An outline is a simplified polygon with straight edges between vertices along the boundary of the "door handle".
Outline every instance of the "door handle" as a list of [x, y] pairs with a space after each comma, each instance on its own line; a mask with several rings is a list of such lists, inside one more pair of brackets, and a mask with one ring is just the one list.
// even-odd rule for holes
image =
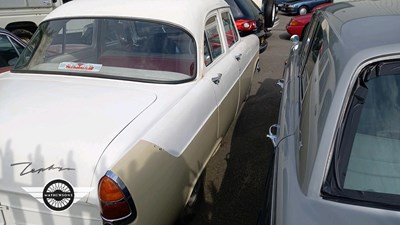
[[240, 61], [242, 57], [242, 54], [241, 53], [237, 55], [235, 55], [235, 59], [238, 61]]
[[[275, 124], [270, 126], [268, 134], [266, 135], [271, 141], [272, 142], [274, 147], [277, 147], [278, 142], [277, 129], [278, 127], [279, 129], [279, 125], [277, 124]], [[275, 131], [275, 132], [273, 131], [274, 129]]]
[[217, 76], [212, 78], [212, 82], [213, 82], [218, 85], [219, 84], [222, 77], [222, 73], [218, 73], [218, 75]]

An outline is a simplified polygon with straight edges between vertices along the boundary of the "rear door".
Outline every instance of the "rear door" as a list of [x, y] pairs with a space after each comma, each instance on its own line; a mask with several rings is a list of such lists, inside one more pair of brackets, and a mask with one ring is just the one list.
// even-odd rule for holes
[[[214, 91], [216, 96], [218, 107], [219, 128], [218, 137], [223, 136], [229, 127], [235, 116], [238, 107], [239, 91], [239, 65], [237, 60], [231, 55], [231, 51], [227, 45], [227, 38], [222, 23], [221, 15], [219, 11], [215, 11], [209, 15], [206, 20], [205, 30], [204, 51], [205, 75], [206, 79], [210, 79], [213, 84]], [[230, 36], [228, 40], [232, 41], [232, 36]]]
[[235, 62], [239, 67], [240, 84], [239, 101], [239, 108], [249, 93], [252, 80], [254, 73], [256, 62], [258, 59], [258, 50], [259, 48], [258, 39], [255, 35], [243, 37], [241, 41], [239, 41], [239, 35], [232, 16], [227, 9], [221, 12], [221, 16], [223, 28], [224, 33], [226, 37], [226, 43], [230, 57], [233, 57]]

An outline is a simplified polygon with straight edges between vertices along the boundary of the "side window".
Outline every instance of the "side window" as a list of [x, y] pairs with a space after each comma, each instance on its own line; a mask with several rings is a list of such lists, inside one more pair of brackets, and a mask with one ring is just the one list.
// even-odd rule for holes
[[342, 125], [335, 144], [334, 153], [327, 178], [322, 190], [326, 198], [346, 201], [345, 198], [351, 198], [354, 204], [366, 205], [374, 207], [392, 207], [398, 209], [400, 202], [400, 121], [399, 113], [400, 107], [400, 61], [383, 61], [366, 67], [360, 75], [352, 90]]
[[[305, 63], [306, 62], [310, 47], [311, 46], [316, 27], [317, 27], [318, 23], [314, 15], [312, 20], [307, 28], [306, 34], [304, 35], [299, 53], [301, 62], [300, 61], [302, 68], [301, 72], [303, 72], [303, 67]], [[307, 78], [309, 78], [306, 76], [301, 76], [302, 79], [300, 83], [300, 92], [301, 98], [304, 98], [305, 90], [308, 84]]]
[[303, 65], [305, 61], [308, 54], [309, 48], [311, 44], [313, 36], [314, 36], [315, 30], [319, 22], [317, 20], [315, 16], [313, 16], [313, 19], [305, 29], [307, 29], [303, 38], [300, 52], [300, 56], [302, 60], [302, 65]]
[[301, 96], [304, 97], [305, 93], [306, 90], [309, 84], [309, 80], [312, 73], [314, 69], [316, 61], [319, 55], [319, 51], [321, 48], [323, 41], [323, 32], [321, 27], [319, 23], [317, 24], [314, 23], [309, 32], [309, 34], [313, 33], [312, 37], [308, 36], [304, 47], [308, 50], [304, 49], [304, 50], [306, 54], [302, 55], [303, 65], [301, 77]]
[[223, 25], [227, 40], [228, 47], [230, 47], [235, 44], [238, 40], [238, 34], [234, 23], [231, 16], [230, 16], [229, 12], [226, 12], [222, 13], [222, 19]]
[[207, 20], [205, 30], [205, 42], [204, 44], [205, 64], [208, 65], [218, 57], [222, 54], [223, 51], [221, 39], [221, 35], [219, 29], [218, 23], [217, 16], [213, 16]]
[[309, 51], [308, 55], [303, 74], [303, 76], [307, 76], [310, 77], [314, 69], [315, 65], [316, 62], [319, 55], [320, 51], [323, 41], [323, 34], [321, 26], [318, 26], [311, 46]]
[[400, 129], [400, 119], [399, 115], [400, 103], [399, 99], [400, 81], [400, 74], [387, 75], [379, 76], [368, 81], [366, 84], [368, 91], [360, 116], [358, 124], [351, 147], [351, 151], [344, 181], [344, 188], [360, 191], [366, 191], [400, 195]]
[[20, 44], [12, 39], [11, 40], [12, 44], [14, 45], [17, 50], [19, 54], [21, 54], [25, 47]]
[[19, 54], [17, 53], [15, 49], [11, 43], [9, 39], [6, 35], [0, 35], [0, 67], [10, 66], [10, 61], [15, 58], [18, 58]]
[[[51, 28], [52, 32], [57, 32], [57, 35], [50, 34], [54, 37], [46, 53], [47, 57], [68, 53], [72, 53], [77, 52], [93, 44], [94, 32], [93, 26], [94, 19], [76, 19], [74, 20], [63, 20], [55, 21], [53, 27]], [[42, 35], [50, 35], [45, 33]]]
[[235, 18], [241, 18], [245, 17], [245, 16], [240, 8], [237, 4], [235, 0], [225, 0], [228, 4], [230, 7], [232, 13]]
[[303, 190], [307, 190], [307, 185], [311, 175], [309, 168], [313, 166], [317, 152], [317, 146], [314, 145], [318, 142], [319, 135], [318, 134], [316, 121], [320, 112], [319, 109], [319, 102], [317, 98], [318, 90], [318, 84], [319, 74], [323, 70], [314, 71], [314, 68], [326, 67], [329, 62], [327, 59], [321, 63], [318, 59], [320, 56], [320, 51], [323, 41], [323, 30], [321, 26], [322, 23], [318, 23], [313, 29], [316, 31], [309, 31], [314, 33], [310, 43], [308, 52], [301, 78], [301, 91], [302, 96], [301, 115], [300, 124], [301, 138], [301, 148], [299, 151], [299, 179], [302, 186]]

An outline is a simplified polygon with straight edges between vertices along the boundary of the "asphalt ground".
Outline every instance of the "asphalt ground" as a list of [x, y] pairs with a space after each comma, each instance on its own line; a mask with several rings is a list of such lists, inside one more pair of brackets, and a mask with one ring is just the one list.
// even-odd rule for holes
[[195, 209], [193, 216], [186, 224], [191, 225], [256, 225], [258, 213], [264, 202], [266, 192], [265, 188], [268, 166], [271, 160], [273, 148], [272, 144], [266, 137], [269, 126], [277, 122], [281, 95], [279, 86], [276, 85], [277, 81], [282, 78], [284, 63], [287, 58], [291, 44], [289, 35], [286, 31], [285, 27], [291, 17], [279, 13], [280, 24], [272, 30], [267, 40], [269, 44], [267, 50], [260, 55], [260, 61], [261, 71], [254, 78], [250, 95], [239, 116], [230, 127], [228, 134], [224, 137], [221, 148], [209, 163], [206, 169], [204, 192], [199, 208]]

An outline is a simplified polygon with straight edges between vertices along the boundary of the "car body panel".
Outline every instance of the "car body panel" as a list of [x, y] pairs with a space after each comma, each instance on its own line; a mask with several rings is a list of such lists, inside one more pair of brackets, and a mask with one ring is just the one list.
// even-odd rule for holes
[[[315, 13], [314, 18], [310, 24], [312, 33], [307, 33], [301, 44], [296, 44], [292, 47], [283, 76], [283, 91], [279, 116], [278, 140], [275, 148], [273, 181], [268, 191], [272, 191], [267, 215], [264, 220], [260, 220], [259, 224], [350, 224], [398, 224], [400, 220], [400, 213], [397, 208], [383, 206], [372, 203], [361, 203], [354, 200], [333, 196], [327, 196], [322, 189], [326, 182], [335, 152], [335, 143], [341, 130], [345, 119], [345, 111], [349, 106], [348, 102], [358, 77], [367, 66], [377, 62], [386, 61], [400, 61], [400, 46], [394, 35], [383, 35], [399, 25], [395, 22], [400, 16], [400, 11], [389, 6], [398, 1], [383, 0], [377, 1], [344, 2], [331, 5]], [[310, 72], [304, 65], [309, 54], [304, 46], [313, 46], [315, 33], [320, 39], [314, 40], [320, 48], [315, 49], [317, 55], [310, 55], [315, 62]], [[362, 28], [361, 24], [377, 27], [382, 23], [389, 26], [371, 30]], [[305, 82], [307, 85], [302, 98], [302, 86]]]
[[[75, 176], [82, 176], [74, 185], [78, 183], [82, 185], [84, 181], [88, 182], [87, 177], [92, 175], [98, 160], [109, 143], [125, 126], [138, 117], [155, 102], [166, 101], [157, 105], [162, 106], [152, 110], [166, 111], [187, 93], [192, 85], [181, 85], [181, 88], [174, 87], [174, 91], [170, 93], [167, 98], [156, 97], [162, 94], [142, 87], [132, 82], [106, 81], [55, 76], [49, 77], [40, 77], [27, 74], [22, 76], [10, 73], [2, 75], [1, 90], [5, 94], [12, 92], [17, 86], [24, 88], [17, 94], [0, 101], [8, 111], [3, 111], [1, 119], [3, 126], [8, 132], [2, 138], [1, 144], [8, 147], [4, 150], [6, 155], [11, 154], [9, 159], [2, 162], [4, 169], [9, 164], [23, 162], [42, 162], [38, 164], [33, 164], [31, 168], [46, 168], [54, 164], [61, 166], [73, 168], [80, 171], [78, 175], [74, 172]], [[13, 166], [16, 181], [21, 182], [27, 179], [25, 175], [19, 175], [26, 165]], [[91, 163], [81, 164], [73, 163], [79, 161], [79, 157], [87, 158], [93, 160]], [[13, 128], [17, 125], [32, 124], [22, 130]], [[26, 158], [33, 149], [36, 153], [30, 159]], [[11, 183], [2, 182], [1, 186], [7, 189]], [[83, 136], [88, 136], [84, 142], [77, 141]], [[12, 153], [12, 149], [23, 149], [26, 151], [20, 151]], [[151, 125], [141, 124], [142, 129]], [[74, 128], [85, 125], [78, 131]], [[43, 152], [48, 152], [44, 161]], [[45, 147], [37, 143], [46, 143]], [[43, 177], [47, 180], [55, 177]], [[62, 83], [69, 83], [65, 88]], [[208, 101], [212, 102], [213, 98], [209, 97]], [[42, 126], [50, 121], [50, 125]], [[70, 125], [67, 127], [62, 125], [66, 123]], [[82, 154], [74, 154], [75, 150]], [[29, 117], [24, 113], [29, 111]], [[10, 187], [11, 191], [17, 187]], [[48, 106], [41, 108], [42, 104]], [[48, 137], [52, 142], [46, 141]], [[84, 151], [91, 148], [90, 152]], [[65, 127], [61, 131], [59, 127]], [[29, 104], [23, 103], [28, 100]], [[83, 171], [89, 172], [85, 175]], [[58, 149], [52, 152], [51, 149]], [[59, 101], [61, 97], [63, 101]], [[29, 183], [25, 185], [33, 185]]]
[[46, 224], [50, 222], [66, 224], [85, 224], [83, 225], [97, 224], [101, 223], [98, 211], [98, 207], [95, 205], [79, 202], [72, 208], [66, 211], [60, 212], [49, 211], [48, 208], [30, 195], [26, 194], [27, 195], [16, 194], [12, 192], [6, 192], [0, 191], [0, 200], [1, 198], [0, 212], [3, 216], [0, 219], [4, 219], [6, 223], [4, 224]]
[[301, 39], [303, 36], [304, 30], [305, 28], [309, 23], [312, 17], [312, 13], [307, 13], [309, 14], [294, 16], [296, 17], [292, 17], [288, 24], [286, 25], [286, 29], [288, 33], [292, 36], [293, 35], [298, 35]]
[[[100, 179], [108, 172], [112, 172], [124, 183], [137, 208], [137, 216], [131, 224], [172, 224], [185, 206], [194, 187], [210, 159], [218, 149], [226, 132], [239, 113], [250, 91], [252, 79], [258, 68], [259, 52], [259, 40], [254, 34], [231, 40], [231, 32], [238, 33], [233, 22], [230, 31], [223, 23], [222, 14], [227, 12], [233, 21], [228, 5], [223, 1], [194, 1], [169, 0], [146, 2], [136, 2], [122, 0], [118, 3], [130, 6], [122, 9], [110, 6], [108, 1], [96, 2], [96, 10], [92, 10], [93, 2], [89, 1], [73, 1], [54, 10], [40, 26], [14, 69], [1, 75], [0, 80], [1, 93], [5, 95], [0, 101], [0, 121], [2, 125], [0, 176], [0, 209], [6, 224], [97, 224], [102, 222], [97, 188]], [[105, 35], [102, 43], [98, 35], [108, 21], [117, 21], [116, 25], [134, 21], [136, 27], [148, 20], [152, 30], [160, 21], [164, 33], [174, 31], [194, 40], [180, 39], [185, 44], [195, 44], [195, 49], [188, 48], [195, 62], [190, 63], [190, 73], [148, 68], [132, 68], [122, 62], [131, 55], [125, 52], [128, 48], [121, 50], [124, 54], [108, 66], [103, 54], [96, 55], [104, 61], [96, 61], [95, 55], [105, 49], [124, 44], [126, 39], [115, 39]], [[68, 209], [61, 212], [51, 211], [35, 198], [42, 199], [41, 193], [32, 194], [29, 188], [42, 188], [56, 178], [68, 181], [75, 189], [86, 188], [91, 189]], [[216, 19], [212, 24], [221, 37], [221, 42], [204, 43], [214, 41], [214, 35], [209, 41], [207, 20], [214, 15]], [[185, 52], [173, 48], [173, 52], [146, 52], [154, 55], [162, 53], [168, 56], [188, 56]], [[212, 56], [212, 62], [208, 64], [204, 51], [207, 47], [221, 55]], [[166, 5], [162, 13], [153, 11], [153, 4]], [[175, 12], [179, 10], [186, 9], [191, 17], [165, 11]], [[138, 79], [131, 79], [128, 72], [141, 74]], [[74, 22], [70, 29], [69, 25], [57, 26], [57, 22], [66, 24], [70, 21]], [[64, 30], [56, 32], [42, 32], [48, 28]], [[81, 38], [83, 43], [70, 43], [64, 40], [75, 41]], [[80, 52], [81, 47], [95, 47]], [[47, 46], [36, 45], [38, 40]], [[147, 75], [150, 79], [139, 79]], [[96, 74], [102, 71], [110, 74]]]

